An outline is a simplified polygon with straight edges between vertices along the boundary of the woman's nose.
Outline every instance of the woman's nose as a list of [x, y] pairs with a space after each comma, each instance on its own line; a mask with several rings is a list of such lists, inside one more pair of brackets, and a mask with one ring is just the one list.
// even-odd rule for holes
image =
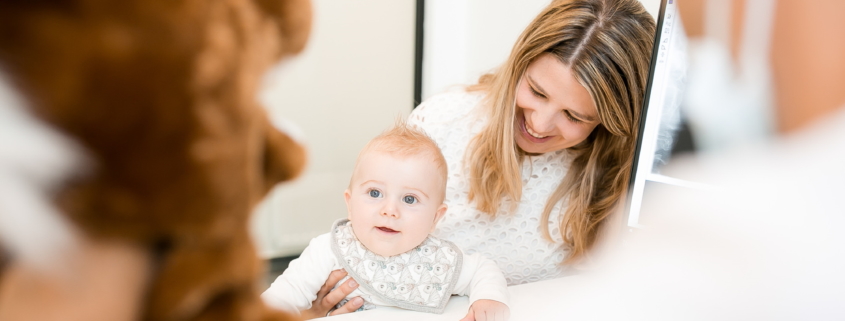
[[538, 133], [547, 133], [551, 132], [554, 126], [554, 118], [557, 113], [553, 111], [549, 110], [539, 109], [532, 109], [528, 112], [530, 112], [529, 122], [527, 125], [531, 127], [532, 130]]

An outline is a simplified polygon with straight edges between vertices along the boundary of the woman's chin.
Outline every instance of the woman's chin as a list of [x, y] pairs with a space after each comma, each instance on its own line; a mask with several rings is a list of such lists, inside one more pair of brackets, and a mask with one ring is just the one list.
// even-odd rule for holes
[[544, 153], [546, 152], [538, 146], [536, 146], [532, 144], [527, 144], [523, 142], [517, 142], [517, 146], [519, 150], [525, 154], [532, 156], [540, 155]]

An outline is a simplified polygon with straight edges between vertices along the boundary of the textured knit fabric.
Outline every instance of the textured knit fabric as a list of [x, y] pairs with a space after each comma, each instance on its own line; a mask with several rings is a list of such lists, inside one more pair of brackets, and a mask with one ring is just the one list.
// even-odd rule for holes
[[[488, 119], [480, 105], [484, 94], [457, 90], [436, 95], [426, 100], [413, 111], [408, 122], [421, 128], [438, 143], [447, 162], [449, 172], [445, 202], [448, 209], [433, 235], [454, 242], [468, 254], [479, 253], [495, 261], [503, 272], [509, 285], [533, 282], [561, 276], [564, 268], [560, 265], [566, 254], [559, 230], [562, 201], [555, 205], [549, 223], [539, 221], [548, 199], [563, 179], [571, 162], [571, 155], [565, 150], [525, 158], [522, 164], [522, 178], [523, 188], [522, 197], [514, 211], [510, 211], [509, 203], [505, 201], [495, 217], [476, 210], [475, 205], [468, 200], [469, 184], [467, 168], [472, 165], [465, 164], [465, 153], [472, 138], [482, 130]], [[548, 224], [554, 242], [547, 241], [540, 232], [540, 224]]]
[[378, 255], [368, 250], [354, 235], [350, 222], [346, 219], [340, 219], [333, 225], [332, 250], [349, 275], [370, 293], [378, 296], [381, 300], [403, 308], [423, 312], [442, 313], [452, 293], [462, 266], [462, 254], [453, 243], [430, 236], [420, 245], [408, 252], [388, 257]]

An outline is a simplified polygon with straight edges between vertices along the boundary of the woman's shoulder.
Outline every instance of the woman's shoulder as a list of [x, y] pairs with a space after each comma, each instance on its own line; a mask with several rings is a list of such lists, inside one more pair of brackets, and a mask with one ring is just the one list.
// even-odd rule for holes
[[468, 91], [463, 88], [459, 88], [436, 94], [427, 99], [414, 109], [408, 119], [410, 124], [419, 125], [425, 128], [429, 126], [444, 125], [456, 125], [455, 122], [465, 120], [469, 114], [473, 112], [485, 96], [482, 91]]

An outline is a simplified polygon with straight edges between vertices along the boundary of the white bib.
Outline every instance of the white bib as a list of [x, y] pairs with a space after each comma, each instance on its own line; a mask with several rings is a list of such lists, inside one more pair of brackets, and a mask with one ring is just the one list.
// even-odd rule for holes
[[340, 219], [332, 226], [332, 251], [349, 275], [367, 292], [386, 302], [402, 308], [423, 312], [442, 313], [453, 291], [462, 267], [462, 252], [451, 242], [429, 236], [420, 245], [409, 251], [395, 256], [385, 257], [371, 252], [355, 237], [348, 219]]

